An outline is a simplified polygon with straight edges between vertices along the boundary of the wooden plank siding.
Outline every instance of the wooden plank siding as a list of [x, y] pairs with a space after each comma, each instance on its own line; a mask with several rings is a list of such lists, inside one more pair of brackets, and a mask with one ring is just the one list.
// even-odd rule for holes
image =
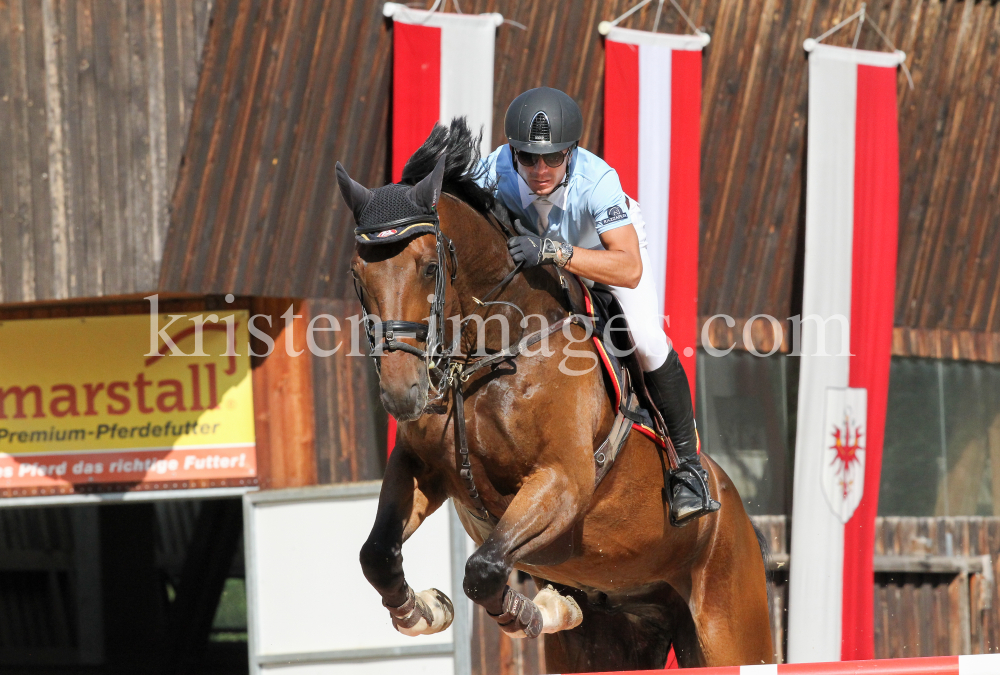
[[168, 222], [168, 207], [187, 134], [198, 75], [200, 50], [213, 0], [6, 0], [0, 3], [0, 303], [121, 295], [155, 290]]
[[[366, 356], [368, 349], [363, 333], [359, 330], [355, 333], [351, 320], [357, 321], [362, 313], [358, 300], [313, 299], [309, 301], [311, 321], [315, 321], [314, 341], [317, 349], [312, 356], [312, 371], [314, 384], [315, 440], [318, 482], [324, 484], [382, 479], [386, 458], [387, 416], [378, 399], [378, 379], [371, 359]], [[340, 331], [324, 331], [338, 324]]]
[[344, 210], [335, 191], [334, 162], [340, 158], [357, 179], [368, 184], [383, 184], [386, 170], [391, 44], [379, 6], [364, 2], [294, 2], [263, 0], [256, 2], [219, 2], [215, 8], [184, 162], [179, 175], [161, 278], [162, 289], [246, 288], [253, 295], [293, 297], [344, 297], [348, 260], [353, 241]]
[[[997, 585], [982, 573], [970, 575], [878, 572], [876, 576], [875, 609], [875, 657], [881, 658], [968, 653], [988, 653], [1000, 650], [1000, 597]], [[993, 580], [1000, 568], [1000, 519], [992, 517], [945, 517], [933, 518], [881, 517], [876, 520], [875, 555], [926, 555], [989, 556], [983, 563], [991, 567]]]
[[[156, 289], [202, 293], [227, 291], [281, 297], [344, 297], [350, 220], [333, 188], [332, 163], [339, 158], [368, 185], [385, 182], [388, 151], [391, 26], [370, 3], [270, 1], [149, 0], [141, 3], [56, 0], [9, 0], [0, 9], [0, 303], [119, 294]], [[996, 3], [914, 0], [871, 2], [869, 11], [901, 49], [906, 50], [917, 87], [911, 92], [900, 77], [901, 228], [896, 325], [907, 330], [936, 331], [937, 340], [897, 339], [896, 354], [923, 356], [947, 353], [994, 362], [1000, 326], [1000, 152], [1000, 117], [997, 113], [1000, 12]], [[726, 313], [741, 322], [759, 312], [784, 318], [796, 312], [800, 270], [807, 63], [800, 44], [853, 11], [851, 2], [699, 1], [690, 4], [692, 18], [715, 36], [705, 55], [703, 120], [701, 315]], [[601, 151], [603, 47], [594, 29], [598, 21], [623, 11], [627, 2], [534, 3], [482, 0], [466, 4], [465, 11], [498, 11], [529, 26], [525, 32], [508, 25], [498, 29], [494, 144], [502, 142], [501, 121], [507, 102], [522, 89], [544, 83], [564, 88], [582, 103], [586, 124], [583, 145]], [[633, 28], [652, 27], [652, 4], [625, 22]], [[685, 30], [670, 8], [663, 15], [663, 30]], [[859, 46], [879, 48], [874, 31], [864, 29]], [[205, 77], [197, 78], [201, 44], [207, 44]], [[194, 126], [187, 130], [196, 87], [199, 91]], [[846, 45], [850, 29], [829, 40]]]
[[[274, 489], [315, 485], [317, 481], [312, 370], [306, 330], [311, 318], [308, 302], [290, 299], [255, 299], [250, 302], [251, 316], [263, 316], [253, 323], [273, 340], [273, 348], [267, 357], [252, 357], [253, 399], [259, 484], [262, 489]], [[266, 354], [269, 347], [253, 337], [253, 353]]]
[[[350, 253], [350, 216], [335, 191], [332, 166], [339, 158], [360, 181], [376, 186], [388, 180], [391, 66], [391, 25], [370, 2], [228, 1], [217, 4], [185, 160], [179, 178], [161, 281], [164, 290], [204, 293], [231, 291], [247, 294], [347, 298], [346, 264]], [[900, 73], [900, 251], [895, 324], [906, 329], [943, 331], [945, 343], [960, 342], [966, 331], [1000, 336], [1000, 169], [998, 100], [1000, 96], [1000, 8], [996, 3], [929, 0], [877, 0], [868, 11], [898, 47], [906, 51], [916, 86], [911, 92]], [[819, 34], [854, 11], [856, 3], [843, 1], [695, 0], [687, 5], [694, 20], [714, 36], [705, 53], [702, 122], [701, 315], [729, 314], [741, 324], [758, 312], [784, 319], [799, 311], [808, 64], [801, 41]], [[632, 2], [478, 0], [461, 3], [465, 12], [497, 11], [527, 26], [526, 32], [505, 24], [497, 32], [493, 144], [502, 143], [502, 118], [508, 102], [523, 89], [544, 84], [563, 88], [580, 102], [586, 123], [582, 145], [599, 152], [602, 148], [603, 47], [595, 24], [623, 12]], [[932, 356], [942, 351], [921, 341], [896, 342], [900, 355]], [[652, 29], [655, 2], [626, 21], [627, 27]], [[684, 33], [683, 21], [668, 6], [660, 29]], [[995, 353], [972, 343], [962, 357], [993, 361]], [[867, 26], [860, 35], [861, 48], [882, 49], [875, 32]], [[854, 33], [849, 29], [826, 40], [831, 44], [848, 45]]]

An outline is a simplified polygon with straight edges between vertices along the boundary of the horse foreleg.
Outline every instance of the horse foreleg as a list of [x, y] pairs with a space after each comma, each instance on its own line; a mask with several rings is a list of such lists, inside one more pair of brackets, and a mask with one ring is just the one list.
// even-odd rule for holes
[[405, 580], [402, 564], [402, 545], [428, 516], [444, 502], [443, 490], [423, 475], [422, 464], [403, 447], [397, 446], [390, 457], [381, 489], [378, 508], [374, 525], [368, 538], [361, 550], [360, 559], [364, 575], [380, 595], [391, 616], [394, 627], [400, 632], [407, 635], [431, 634], [445, 630], [452, 622], [454, 615], [452, 603], [445, 594], [435, 588], [415, 593]]
[[571, 629], [579, 625], [584, 617], [575, 599], [560, 594], [552, 587], [542, 588], [533, 601], [508, 586], [507, 579], [516, 563], [553, 542], [572, 525], [580, 511], [582, 499], [581, 492], [568, 477], [552, 470], [538, 472], [524, 484], [491, 534], [467, 562], [464, 583], [465, 593], [476, 603], [482, 605], [510, 637], [536, 637], [541, 634]]

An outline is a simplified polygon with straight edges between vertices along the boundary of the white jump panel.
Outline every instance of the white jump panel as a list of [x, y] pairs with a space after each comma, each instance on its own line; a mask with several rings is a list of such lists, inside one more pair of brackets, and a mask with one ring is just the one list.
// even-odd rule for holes
[[362, 574], [358, 556], [375, 520], [380, 482], [248, 493], [244, 498], [247, 573], [248, 639], [251, 673], [287, 673], [291, 675], [380, 675], [400, 672], [458, 674], [469, 673], [469, 610], [460, 584], [466, 557], [466, 536], [450, 506], [445, 506], [425, 521], [403, 548], [407, 581], [416, 591], [438, 587], [456, 602], [456, 621], [450, 629], [432, 636], [408, 637], [395, 631], [377, 593]]

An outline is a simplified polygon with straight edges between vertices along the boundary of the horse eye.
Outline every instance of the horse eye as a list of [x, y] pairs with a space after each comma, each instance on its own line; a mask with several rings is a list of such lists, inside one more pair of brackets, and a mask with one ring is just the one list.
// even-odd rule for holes
[[437, 263], [431, 263], [426, 266], [424, 273], [425, 277], [433, 277], [437, 273], [438, 267]]

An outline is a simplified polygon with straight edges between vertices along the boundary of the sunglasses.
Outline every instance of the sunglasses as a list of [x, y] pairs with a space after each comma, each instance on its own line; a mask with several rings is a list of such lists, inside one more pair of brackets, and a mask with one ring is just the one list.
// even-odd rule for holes
[[534, 167], [540, 157], [549, 168], [556, 168], [563, 164], [569, 152], [556, 152], [541, 154], [541, 155], [519, 150], [516, 153], [517, 162], [527, 167]]

